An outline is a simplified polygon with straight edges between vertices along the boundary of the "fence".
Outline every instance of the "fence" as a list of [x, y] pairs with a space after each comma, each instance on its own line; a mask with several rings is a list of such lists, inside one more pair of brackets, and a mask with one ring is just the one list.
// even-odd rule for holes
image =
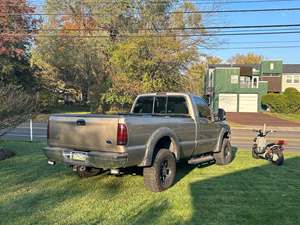
[[10, 140], [29, 141], [46, 141], [47, 135], [47, 123], [45, 122], [33, 122], [31, 119], [21, 124], [17, 127], [15, 129], [11, 130], [3, 136], [2, 135], [1, 139], [6, 140]]

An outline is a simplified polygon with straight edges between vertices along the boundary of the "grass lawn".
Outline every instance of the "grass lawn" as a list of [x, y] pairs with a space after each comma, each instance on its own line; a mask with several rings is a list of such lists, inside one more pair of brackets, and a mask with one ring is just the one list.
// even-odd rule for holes
[[16, 151], [17, 156], [0, 162], [0, 224], [18, 224], [22, 225], [31, 224], [116, 224], [120, 225], [131, 224], [141, 225], [148, 224], [194, 224], [217, 225], [222, 224], [235, 225], [300, 225], [300, 153], [292, 152], [286, 152], [286, 161], [283, 167], [272, 166], [268, 161], [252, 159], [250, 151], [238, 151], [233, 163], [224, 167], [214, 165], [200, 168], [179, 164], [177, 183], [170, 189], [161, 193], [152, 193], [145, 190], [142, 176], [129, 174], [119, 177], [105, 174], [90, 178], [80, 179], [68, 168], [63, 165], [48, 166], [45, 158], [41, 151], [42, 143], [3, 142], [5, 147]]
[[270, 115], [278, 118], [287, 120], [291, 121], [298, 122], [300, 123], [300, 113], [298, 114], [291, 114], [275, 113], [267, 113]]
[[63, 113], [70, 114], [89, 114], [90, 112], [88, 108], [88, 107], [81, 106], [65, 105], [60, 105], [55, 108], [51, 108], [48, 113], [41, 113], [35, 116], [34, 121], [39, 122], [45, 122], [47, 121], [50, 114], [59, 114]]

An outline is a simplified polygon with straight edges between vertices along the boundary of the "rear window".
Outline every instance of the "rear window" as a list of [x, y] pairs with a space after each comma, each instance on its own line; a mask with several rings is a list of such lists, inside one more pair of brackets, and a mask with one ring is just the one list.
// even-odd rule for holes
[[185, 98], [181, 96], [149, 96], [145, 97], [140, 97], [137, 101], [135, 106], [133, 112], [134, 113], [164, 114], [183, 115], [189, 114], [187, 103]]
[[175, 96], [173, 97], [168, 97], [167, 108], [167, 113], [170, 114], [188, 114], [188, 109], [185, 98], [183, 97]]
[[153, 103], [154, 97], [150, 97], [152, 96], [148, 97], [142, 97], [138, 98], [138, 99], [136, 103], [134, 108], [133, 113], [152, 113], [153, 105]]
[[165, 114], [167, 109], [166, 106], [167, 108], [167, 97], [155, 97], [155, 100], [154, 113], [161, 114]]

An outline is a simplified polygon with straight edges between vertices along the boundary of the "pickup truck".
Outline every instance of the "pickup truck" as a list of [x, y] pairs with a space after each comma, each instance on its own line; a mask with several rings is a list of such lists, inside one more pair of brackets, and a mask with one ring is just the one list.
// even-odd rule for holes
[[226, 123], [224, 110], [220, 109], [214, 114], [204, 99], [198, 96], [182, 93], [152, 93], [139, 95], [135, 101], [129, 114], [105, 115], [90, 114], [84, 115], [50, 115], [48, 123], [48, 146], [43, 149], [50, 165], [55, 165], [58, 161], [70, 166], [82, 177], [95, 175], [105, 170], [110, 170], [112, 174], [118, 174], [122, 168], [138, 166], [143, 168], [144, 183], [147, 189], [154, 192], [160, 192], [173, 185], [176, 173], [176, 163], [181, 159], [190, 164], [198, 164], [213, 161], [220, 165], [225, 165], [231, 163], [233, 156], [230, 141], [230, 128]]

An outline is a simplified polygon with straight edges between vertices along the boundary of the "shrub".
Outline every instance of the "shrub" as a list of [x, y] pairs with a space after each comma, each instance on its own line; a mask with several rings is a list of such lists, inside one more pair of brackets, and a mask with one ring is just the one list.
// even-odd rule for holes
[[288, 111], [291, 113], [296, 113], [300, 112], [300, 93], [297, 89], [293, 88], [287, 88], [284, 93], [284, 94], [288, 99]]
[[266, 105], [270, 108], [272, 112], [283, 113], [299, 113], [300, 111], [300, 93], [297, 89], [293, 88], [287, 88], [283, 94], [281, 94], [271, 93], [263, 96], [262, 99], [262, 104]]
[[272, 112], [285, 113], [288, 107], [288, 100], [286, 96], [281, 94], [269, 93], [271, 94], [264, 95], [262, 98], [262, 104], [266, 105], [270, 108]]

